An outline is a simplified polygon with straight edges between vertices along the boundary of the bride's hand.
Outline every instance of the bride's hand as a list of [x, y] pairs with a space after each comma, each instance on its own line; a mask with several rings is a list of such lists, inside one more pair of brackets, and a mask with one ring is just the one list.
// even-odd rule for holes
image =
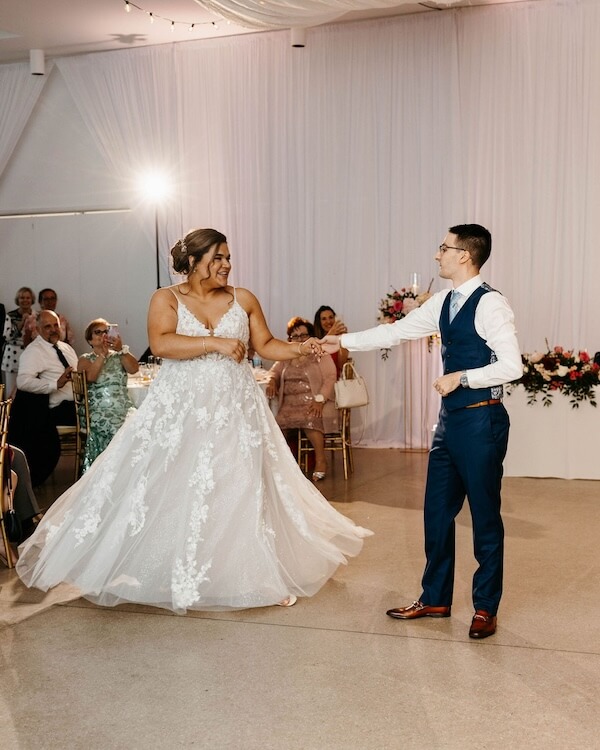
[[323, 355], [324, 352], [319, 341], [316, 338], [312, 337], [300, 343], [299, 349], [299, 353], [305, 355], [311, 353], [315, 355], [319, 358]]
[[246, 348], [243, 342], [237, 339], [233, 339], [217, 337], [212, 337], [213, 350], [231, 358], [239, 364], [246, 356]]

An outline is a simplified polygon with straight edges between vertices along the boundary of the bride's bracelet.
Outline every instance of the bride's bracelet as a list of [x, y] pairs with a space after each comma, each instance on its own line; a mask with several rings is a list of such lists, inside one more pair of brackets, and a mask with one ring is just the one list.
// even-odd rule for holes
[[207, 355], [206, 342], [206, 337], [203, 337], [202, 339], [203, 347], [203, 351], [204, 355]]

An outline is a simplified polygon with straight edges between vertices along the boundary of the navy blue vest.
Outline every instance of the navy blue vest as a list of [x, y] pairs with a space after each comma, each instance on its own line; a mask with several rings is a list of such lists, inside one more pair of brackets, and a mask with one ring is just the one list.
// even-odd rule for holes
[[[442, 307], [439, 324], [442, 342], [441, 352], [444, 374], [486, 366], [495, 360], [495, 354], [475, 330], [475, 314], [477, 306], [482, 296], [493, 289], [485, 284], [474, 291], [461, 308], [451, 323], [449, 321], [449, 313], [451, 294], [447, 294]], [[492, 398], [491, 388], [473, 389], [460, 387], [442, 398], [443, 407], [450, 411]]]

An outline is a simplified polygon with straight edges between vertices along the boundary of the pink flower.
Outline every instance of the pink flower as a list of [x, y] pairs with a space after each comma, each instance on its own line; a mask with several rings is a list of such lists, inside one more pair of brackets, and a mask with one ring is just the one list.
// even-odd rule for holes
[[590, 357], [587, 351], [580, 351], [579, 353], [579, 357], [580, 361], [584, 363], [588, 363], [590, 361]]
[[418, 307], [420, 306], [417, 300], [412, 298], [407, 298], [404, 302], [403, 312], [407, 314]]
[[563, 348], [560, 346], [555, 346], [554, 348], [554, 352], [558, 354], [560, 354], [563, 352]]
[[394, 312], [401, 312], [403, 307], [403, 303], [402, 300], [397, 300], [394, 304], [392, 308]]

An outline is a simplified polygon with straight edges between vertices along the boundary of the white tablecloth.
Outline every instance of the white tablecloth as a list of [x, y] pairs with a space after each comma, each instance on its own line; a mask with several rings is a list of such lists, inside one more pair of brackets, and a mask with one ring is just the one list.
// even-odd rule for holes
[[127, 388], [128, 394], [132, 402], [136, 408], [140, 406], [147, 394], [149, 385], [151, 381], [143, 381], [137, 376], [128, 376]]
[[[517, 386], [504, 400], [511, 422], [508, 450], [504, 465], [504, 476], [553, 477], [569, 479], [600, 479], [599, 445], [600, 441], [600, 407], [595, 408], [586, 402], [581, 403], [578, 409], [573, 409], [568, 398], [556, 392], [551, 406], [545, 407], [539, 403], [529, 406], [527, 402], [527, 394], [522, 386]], [[596, 401], [600, 404], [600, 389], [597, 389]]]

